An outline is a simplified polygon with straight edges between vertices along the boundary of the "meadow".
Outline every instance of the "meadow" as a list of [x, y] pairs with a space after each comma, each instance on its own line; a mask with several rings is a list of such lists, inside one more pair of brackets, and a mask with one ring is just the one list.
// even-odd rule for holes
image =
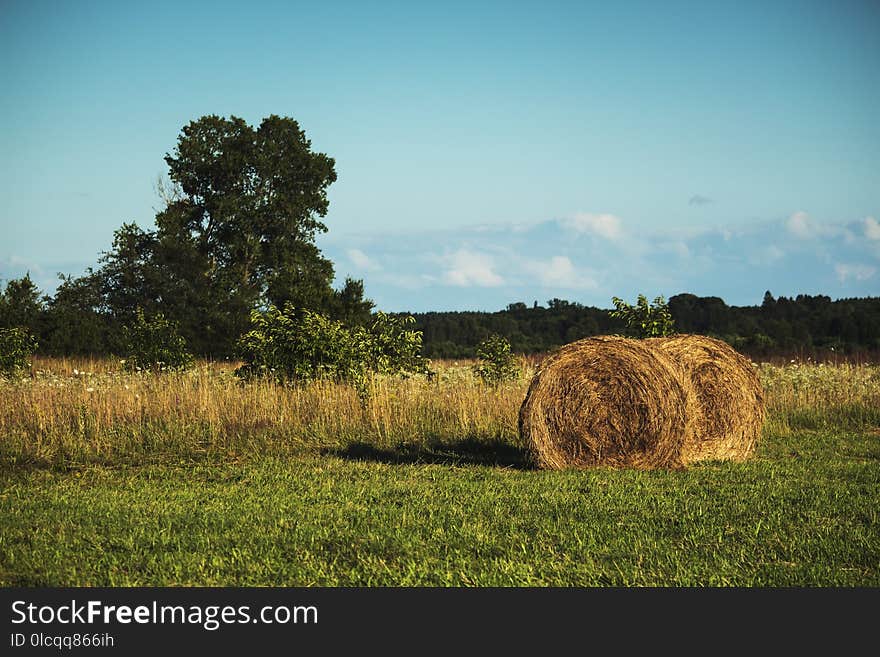
[[437, 377], [376, 378], [364, 399], [350, 386], [325, 381], [292, 388], [263, 382], [240, 383], [232, 373], [235, 362], [202, 362], [185, 373], [123, 373], [117, 360], [36, 359], [31, 377], [0, 383], [0, 584], [7, 586], [252, 585], [325, 586], [879, 586], [880, 575], [880, 366], [800, 363], [758, 364], [769, 412], [756, 456], [744, 463], [706, 462], [682, 470], [642, 471], [599, 468], [583, 471], [535, 470], [517, 432], [517, 414], [536, 363], [523, 360], [523, 377], [496, 387], [480, 383], [466, 362], [436, 362]]

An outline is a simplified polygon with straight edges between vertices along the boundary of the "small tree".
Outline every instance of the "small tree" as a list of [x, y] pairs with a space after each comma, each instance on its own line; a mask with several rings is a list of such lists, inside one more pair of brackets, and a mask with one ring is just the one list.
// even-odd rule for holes
[[639, 294], [636, 306], [631, 306], [618, 297], [612, 297], [616, 309], [610, 312], [610, 316], [624, 321], [629, 329], [637, 333], [638, 338], [660, 337], [670, 335], [674, 332], [674, 322], [666, 302], [663, 296], [657, 296], [649, 306], [647, 299], [644, 295]]
[[37, 341], [26, 329], [18, 327], [0, 329], [0, 376], [14, 377], [31, 368], [31, 358], [37, 348]]
[[0, 328], [11, 328], [18, 327], [34, 332], [38, 332], [38, 322], [45, 309], [45, 303], [41, 297], [39, 289], [33, 282], [28, 273], [20, 279], [14, 279], [7, 282], [5, 291], [0, 288]]
[[428, 370], [428, 360], [421, 355], [423, 333], [405, 328], [415, 323], [414, 316], [394, 317], [378, 311], [369, 329], [368, 345], [369, 343], [371, 369], [384, 374], [404, 374], [417, 373], [426, 374]]
[[124, 369], [131, 371], [140, 370], [154, 371], [185, 370], [193, 364], [193, 356], [188, 352], [185, 339], [179, 335], [177, 324], [166, 319], [162, 313], [158, 313], [150, 319], [146, 318], [142, 309], [137, 308], [134, 323], [123, 326], [123, 349], [125, 356]]
[[237, 354], [246, 363], [235, 371], [240, 378], [245, 379], [267, 377], [281, 383], [322, 378], [357, 378], [361, 373], [358, 364], [365, 359], [357, 357], [357, 352], [366, 350], [365, 346], [352, 340], [351, 332], [339, 322], [307, 310], [299, 311], [289, 304], [282, 310], [271, 305], [265, 312], [253, 311], [251, 315], [251, 330], [242, 336], [237, 343]]
[[520, 370], [515, 358], [511, 351], [511, 346], [508, 340], [502, 336], [493, 334], [481, 342], [477, 348], [477, 356], [479, 361], [474, 367], [474, 371], [484, 382], [495, 385], [508, 380], [514, 380], [519, 376]]

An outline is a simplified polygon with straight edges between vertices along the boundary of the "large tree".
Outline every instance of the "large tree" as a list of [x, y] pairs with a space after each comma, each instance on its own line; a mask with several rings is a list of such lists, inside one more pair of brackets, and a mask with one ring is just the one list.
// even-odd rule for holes
[[256, 130], [239, 117], [224, 118], [213, 115], [194, 120], [182, 129], [173, 152], [165, 156], [172, 188], [162, 187], [165, 205], [156, 216], [156, 231], [145, 231], [129, 223], [116, 231], [112, 250], [103, 256], [98, 274], [107, 305], [118, 321], [128, 320], [138, 308], [161, 311], [178, 322], [193, 349], [201, 353], [228, 354], [236, 338], [248, 328], [250, 310], [272, 304], [280, 307], [289, 302], [295, 306], [323, 312], [358, 324], [369, 317], [372, 302], [364, 299], [362, 282], [348, 280], [340, 291], [332, 289], [333, 265], [313, 243], [317, 234], [328, 230], [322, 220], [329, 208], [327, 189], [336, 179], [334, 159], [311, 149], [311, 144], [295, 120], [274, 115], [264, 119]]
[[182, 191], [182, 196], [156, 218], [160, 237], [189, 241], [206, 260], [214, 276], [250, 302], [261, 298], [274, 303], [297, 298], [302, 290], [316, 285], [324, 290], [332, 281], [332, 266], [313, 246], [316, 233], [328, 230], [321, 220], [328, 211], [327, 187], [336, 180], [334, 160], [326, 155], [312, 151], [310, 142], [294, 119], [270, 116], [255, 130], [242, 119], [234, 116], [227, 119], [211, 115], [184, 126], [173, 154], [166, 155], [170, 178]]
[[[311, 149], [311, 143], [294, 119], [271, 115], [255, 129], [238, 117], [223, 118], [211, 114], [184, 126], [173, 153], [166, 155], [170, 179], [178, 188], [177, 194], [156, 217], [156, 256], [166, 277], [165, 305], [181, 305], [176, 314], [184, 330], [195, 322], [201, 322], [200, 333], [224, 349], [246, 328], [251, 308], [289, 302], [297, 306], [323, 311], [339, 310], [344, 314], [368, 314], [371, 304], [362, 299], [363, 288], [350, 281], [340, 293], [332, 290], [333, 266], [313, 243], [317, 233], [328, 230], [322, 220], [329, 208], [327, 189], [337, 178], [334, 159]], [[185, 310], [196, 309], [201, 317], [186, 316]]]

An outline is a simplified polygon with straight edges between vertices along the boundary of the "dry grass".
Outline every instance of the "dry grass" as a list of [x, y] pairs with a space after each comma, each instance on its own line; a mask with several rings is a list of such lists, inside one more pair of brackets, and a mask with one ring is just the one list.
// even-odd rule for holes
[[[238, 458], [264, 453], [283, 455], [304, 450], [341, 449], [360, 442], [381, 448], [467, 441], [520, 447], [517, 428], [518, 412], [535, 369], [527, 367], [520, 380], [495, 388], [484, 385], [474, 378], [467, 362], [435, 362], [440, 375], [431, 383], [422, 378], [376, 380], [369, 402], [361, 404], [353, 388], [326, 381], [289, 389], [268, 383], [240, 384], [231, 373], [233, 363], [203, 363], [184, 374], [142, 375], [122, 373], [118, 363], [110, 360], [36, 359], [34, 376], [14, 382], [0, 380], [0, 459], [6, 463], [31, 463], [63, 466], [89, 462], [122, 463], [165, 462], [205, 457]], [[762, 364], [758, 369], [764, 386], [768, 413], [764, 430], [783, 435], [791, 431], [829, 427], [868, 428], [880, 426], [880, 368], [872, 366], [793, 364], [783, 367]]]
[[786, 435], [797, 429], [880, 429], [880, 366], [866, 364], [797, 362], [793, 360], [783, 366], [761, 363], [758, 371], [764, 390], [767, 409], [767, 419], [764, 431]]
[[90, 461], [147, 460], [175, 455], [185, 458], [203, 455], [246, 456], [261, 452], [286, 453], [303, 449], [341, 448], [357, 442], [383, 447], [434, 439], [503, 440], [516, 434], [516, 410], [521, 400], [522, 386], [516, 382], [495, 388], [485, 386], [473, 377], [467, 364], [443, 366], [435, 382], [419, 376], [405, 380], [382, 378], [373, 381], [367, 402], [361, 402], [353, 386], [323, 380], [298, 387], [287, 387], [268, 382], [241, 383], [232, 373], [236, 364], [203, 362], [188, 372], [156, 375], [125, 373], [111, 360], [38, 359], [33, 377], [14, 382], [0, 381], [0, 455], [21, 462], [55, 463]]

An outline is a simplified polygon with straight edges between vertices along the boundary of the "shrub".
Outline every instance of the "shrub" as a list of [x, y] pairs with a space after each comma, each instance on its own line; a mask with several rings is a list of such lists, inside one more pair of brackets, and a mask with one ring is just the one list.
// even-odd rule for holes
[[272, 378], [280, 383], [329, 377], [356, 378], [359, 374], [357, 364], [364, 359], [357, 357], [356, 352], [363, 349], [363, 345], [354, 344], [350, 331], [340, 323], [308, 310], [298, 311], [290, 304], [282, 310], [273, 306], [262, 312], [254, 310], [251, 314], [251, 330], [242, 336], [237, 343], [237, 354], [246, 363], [235, 371], [243, 379], [262, 377]]
[[421, 355], [423, 332], [405, 328], [415, 323], [414, 316], [394, 317], [379, 311], [375, 316], [365, 340], [369, 350], [368, 362], [370, 369], [382, 374], [405, 374], [416, 373], [427, 374], [429, 361]]
[[193, 364], [193, 356], [188, 352], [185, 339], [179, 335], [176, 323], [166, 319], [161, 312], [149, 319], [145, 318], [143, 311], [138, 309], [133, 323], [123, 327], [123, 352], [125, 356], [123, 367], [129, 371], [143, 370], [150, 371], [185, 370]]
[[31, 368], [31, 358], [38, 346], [36, 340], [27, 329], [16, 327], [0, 329], [0, 376], [14, 377]]
[[669, 310], [668, 305], [663, 296], [657, 296], [649, 306], [647, 299], [644, 295], [639, 294], [636, 306], [631, 306], [618, 297], [612, 297], [616, 309], [610, 312], [610, 316], [624, 321], [629, 329], [635, 333], [639, 338], [662, 337], [674, 334], [674, 321]]
[[413, 317], [397, 318], [378, 312], [368, 330], [361, 327], [349, 328], [340, 322], [311, 311], [298, 309], [289, 304], [282, 310], [273, 306], [263, 312], [255, 311], [251, 314], [251, 330], [238, 340], [238, 356], [246, 363], [235, 372], [240, 378], [268, 377], [282, 383], [328, 378], [353, 382], [362, 388], [369, 374], [401, 374], [427, 371], [427, 361], [419, 354], [422, 344], [422, 332], [406, 329], [407, 325], [415, 321]]
[[499, 335], [491, 335], [480, 343], [476, 351], [479, 361], [474, 367], [474, 371], [484, 382], [496, 385], [507, 380], [514, 380], [519, 376], [520, 370], [515, 358], [511, 351], [511, 345], [507, 339]]

